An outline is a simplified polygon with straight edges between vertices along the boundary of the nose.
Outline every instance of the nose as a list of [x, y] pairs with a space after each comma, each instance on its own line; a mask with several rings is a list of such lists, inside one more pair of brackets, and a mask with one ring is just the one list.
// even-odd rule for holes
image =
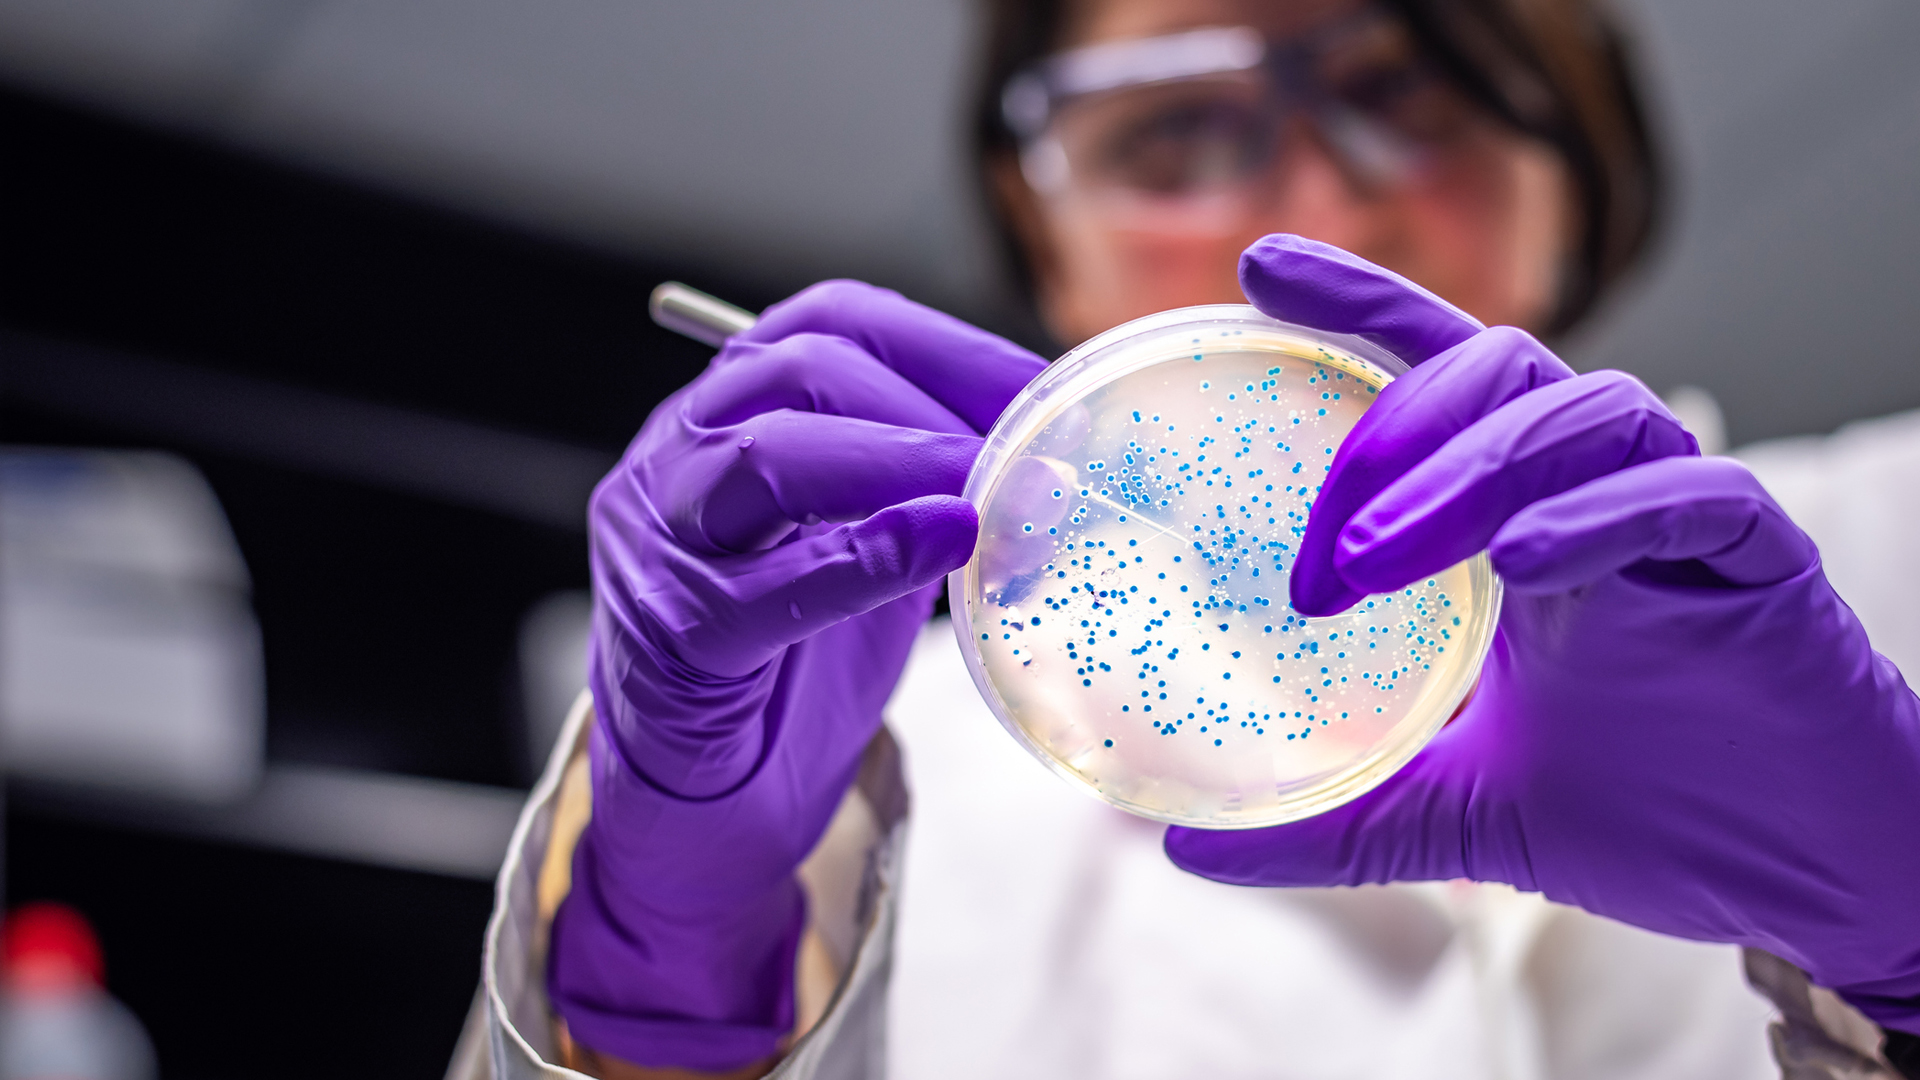
[[1272, 177], [1262, 221], [1263, 232], [1292, 232], [1360, 253], [1378, 249], [1391, 226], [1391, 186], [1365, 164], [1335, 150], [1319, 126], [1298, 117], [1292, 121], [1288, 147]]

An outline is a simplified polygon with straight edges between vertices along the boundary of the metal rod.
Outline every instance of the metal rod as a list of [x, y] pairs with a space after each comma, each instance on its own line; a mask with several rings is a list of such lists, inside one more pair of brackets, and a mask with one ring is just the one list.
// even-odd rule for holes
[[721, 347], [728, 338], [753, 326], [757, 321], [757, 315], [681, 283], [669, 281], [659, 284], [650, 294], [649, 313], [657, 325], [714, 347]]

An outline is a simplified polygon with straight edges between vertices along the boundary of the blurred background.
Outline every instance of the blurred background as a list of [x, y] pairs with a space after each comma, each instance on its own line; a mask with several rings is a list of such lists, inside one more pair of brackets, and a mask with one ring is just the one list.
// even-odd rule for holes
[[[107, 985], [150, 1030], [165, 1077], [439, 1076], [472, 995], [490, 886], [518, 806], [579, 683], [587, 494], [653, 405], [700, 370], [708, 351], [649, 325], [646, 291], [672, 277], [756, 309], [824, 275], [869, 278], [1047, 349], [999, 279], [960, 138], [975, 24], [968, 0], [708, 0], [700, 5], [608, 0], [0, 0], [0, 744], [5, 756], [5, 888], [9, 903], [60, 900], [91, 919], [104, 946]], [[1669, 224], [1652, 265], [1566, 347], [1579, 366], [1629, 369], [1662, 392], [1689, 384], [1718, 400], [1733, 445], [1920, 406], [1920, 8], [1904, 0], [1623, 0], [1676, 176]]]

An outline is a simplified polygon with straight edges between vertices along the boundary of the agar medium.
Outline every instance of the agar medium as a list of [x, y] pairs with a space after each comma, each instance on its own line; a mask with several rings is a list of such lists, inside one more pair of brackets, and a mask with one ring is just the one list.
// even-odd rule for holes
[[1289, 607], [1289, 576], [1311, 508], [1341, 440], [1404, 364], [1369, 341], [1283, 323], [1244, 305], [1219, 305], [1172, 310], [1119, 326], [1069, 352], [1018, 395], [990, 432], [964, 492], [980, 513], [980, 537], [971, 561], [948, 579], [954, 625], [972, 677], [1002, 725], [1052, 770], [1124, 810], [1164, 822], [1210, 828], [1255, 828], [1309, 817], [1359, 796], [1407, 762], [1445, 723], [1473, 685], [1493, 635], [1502, 589], [1484, 553], [1390, 594], [1371, 596], [1336, 616], [1307, 618]]

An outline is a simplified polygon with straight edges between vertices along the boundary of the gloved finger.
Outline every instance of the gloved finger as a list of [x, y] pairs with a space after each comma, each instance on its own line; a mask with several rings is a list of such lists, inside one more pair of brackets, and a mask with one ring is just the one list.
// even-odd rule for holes
[[1444, 730], [1407, 765], [1372, 790], [1346, 804], [1299, 822], [1255, 830], [1220, 831], [1169, 827], [1163, 844], [1170, 861], [1190, 872], [1229, 884], [1294, 887], [1350, 886], [1398, 881], [1449, 880], [1466, 876], [1467, 824], [1473, 790], [1463, 728], [1457, 723]]
[[695, 597], [696, 608], [682, 611], [677, 625], [669, 626], [674, 651], [695, 669], [722, 678], [753, 672], [784, 648], [837, 623], [925, 587], [968, 561], [977, 535], [977, 513], [967, 501], [951, 495], [931, 495], [881, 509], [865, 519], [765, 551], [705, 561], [693, 588], [673, 595]]
[[1347, 522], [1335, 543], [1334, 570], [1349, 587], [1363, 593], [1386, 592], [1444, 569], [1485, 548], [1502, 525], [1527, 506], [1624, 468], [1667, 457], [1698, 456], [1697, 442], [1645, 386], [1623, 372], [1601, 371], [1563, 380], [1522, 395], [1465, 429], [1382, 491]]
[[982, 441], [978, 436], [939, 433], [844, 417], [782, 409], [715, 431], [678, 455], [646, 456], [640, 466], [641, 482], [677, 539], [691, 550], [713, 553], [745, 552], [771, 546], [792, 532], [794, 525], [853, 520], [916, 497], [960, 494]]
[[1311, 511], [1291, 573], [1290, 596], [1294, 609], [1312, 617], [1342, 612], [1364, 597], [1336, 574], [1333, 563], [1337, 538], [1353, 514], [1406, 472], [1470, 425], [1524, 394], [1549, 384], [1573, 378], [1575, 373], [1531, 335], [1513, 328], [1499, 326], [1474, 336], [1389, 384], [1341, 444]]
[[1729, 584], [1744, 586], [1769, 585], [1802, 574], [1818, 556], [1812, 540], [1788, 518], [1744, 465], [1727, 458], [1674, 457], [1639, 465], [1600, 478], [1520, 510], [1495, 534], [1488, 553], [1509, 587], [1520, 592], [1560, 592], [1591, 581], [1645, 559], [1665, 561], [1696, 559]]
[[895, 426], [966, 435], [974, 434], [973, 428], [914, 384], [845, 338], [808, 333], [793, 335], [768, 344], [744, 343], [733, 347], [739, 362], [717, 366], [691, 387], [684, 406], [686, 420], [701, 427], [722, 427], [741, 423], [760, 414], [785, 409], [852, 417]]
[[1290, 234], [1272, 234], [1257, 241], [1240, 256], [1239, 279], [1247, 301], [1268, 315], [1316, 329], [1359, 336], [1383, 347], [1410, 365], [1419, 364], [1481, 331], [1485, 326], [1465, 312], [1405, 278], [1333, 246]]
[[1003, 339], [939, 311], [911, 302], [895, 292], [854, 281], [830, 281], [815, 285], [769, 308], [754, 327], [734, 337], [739, 343], [769, 343], [799, 333], [831, 334], [848, 339], [917, 386], [965, 421], [974, 431], [985, 433], [1013, 397], [1047, 366], [1045, 360]]

